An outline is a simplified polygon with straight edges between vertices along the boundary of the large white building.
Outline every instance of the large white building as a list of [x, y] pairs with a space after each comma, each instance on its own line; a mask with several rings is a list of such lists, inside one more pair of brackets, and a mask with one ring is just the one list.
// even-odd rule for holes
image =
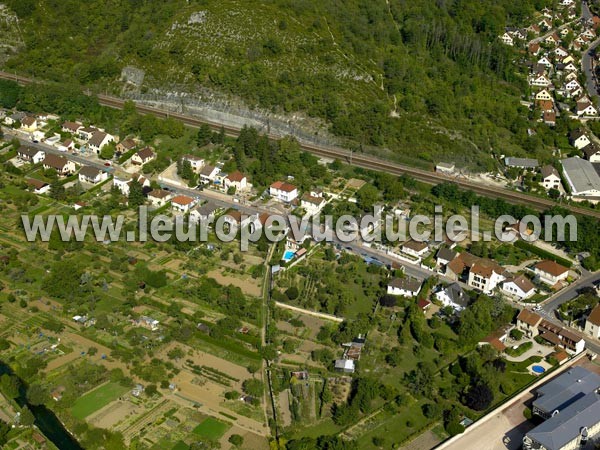
[[568, 184], [572, 196], [577, 199], [588, 199], [592, 200], [600, 198], [600, 177], [596, 171], [592, 163], [578, 157], [571, 157], [561, 161], [564, 176]]

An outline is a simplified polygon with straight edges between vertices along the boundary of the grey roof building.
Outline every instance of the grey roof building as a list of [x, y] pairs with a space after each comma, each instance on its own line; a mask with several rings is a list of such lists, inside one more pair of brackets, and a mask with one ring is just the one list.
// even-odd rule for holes
[[451, 261], [457, 256], [458, 252], [447, 247], [443, 246], [438, 251], [437, 256], [436, 254], [436, 259], [439, 264], [447, 264]]
[[574, 449], [584, 444], [592, 437], [600, 432], [600, 395], [596, 392], [592, 392], [580, 398], [569, 406], [526, 434], [523, 440], [523, 449], [528, 450], [553, 450]]
[[460, 311], [467, 307], [470, 299], [463, 289], [458, 283], [454, 282], [436, 293], [435, 295], [436, 299], [442, 302], [444, 306], [451, 306], [455, 311]]
[[575, 366], [566, 372], [555, 378], [537, 390], [537, 397], [532, 406], [533, 413], [545, 418], [550, 417], [556, 411], [560, 412], [587, 394], [596, 391], [600, 386], [600, 376], [581, 367]]
[[508, 167], [514, 167], [518, 168], [531, 169], [536, 168], [540, 165], [537, 159], [526, 158], [510, 157], [505, 157], [505, 165]]
[[576, 157], [572, 157], [561, 161], [565, 178], [567, 180], [572, 195], [582, 197], [600, 197], [600, 177], [596, 171], [592, 163], [583, 159]]

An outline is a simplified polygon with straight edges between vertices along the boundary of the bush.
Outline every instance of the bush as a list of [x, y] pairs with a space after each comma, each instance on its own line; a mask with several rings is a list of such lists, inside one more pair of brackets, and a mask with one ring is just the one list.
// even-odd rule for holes
[[297, 287], [293, 286], [292, 286], [285, 291], [285, 294], [289, 300], [294, 300], [298, 298], [299, 292]]
[[512, 339], [519, 340], [523, 338], [524, 334], [522, 331], [516, 328], [515, 328], [510, 331], [510, 336]]
[[460, 423], [454, 421], [449, 423], [445, 427], [447, 432], [450, 436], [454, 436], [463, 433], [465, 429], [464, 428]]
[[523, 415], [527, 420], [531, 420], [533, 416], [531, 408], [527, 407], [523, 410]]
[[529, 341], [520, 345], [516, 348], [507, 348], [505, 351], [506, 354], [513, 357], [517, 357], [522, 355], [533, 347], [533, 343]]
[[228, 441], [233, 445], [238, 447], [242, 445], [244, 441], [243, 437], [237, 434], [233, 434], [229, 437]]
[[392, 307], [396, 306], [397, 302], [397, 298], [395, 296], [389, 295], [383, 295], [379, 300], [380, 305], [386, 307]]

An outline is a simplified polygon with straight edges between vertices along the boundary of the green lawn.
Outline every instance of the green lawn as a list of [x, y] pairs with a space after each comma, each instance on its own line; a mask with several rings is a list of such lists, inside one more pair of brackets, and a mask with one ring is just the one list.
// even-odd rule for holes
[[85, 394], [76, 401], [75, 402], [71, 410], [74, 417], [79, 419], [83, 419], [111, 402], [128, 391], [128, 388], [116, 383], [111, 382], [104, 385]]
[[172, 448], [172, 450], [188, 450], [189, 448], [189, 446], [182, 441], [178, 441]]
[[210, 440], [217, 441], [229, 428], [231, 426], [225, 423], [209, 417], [200, 423], [193, 431], [196, 436]]

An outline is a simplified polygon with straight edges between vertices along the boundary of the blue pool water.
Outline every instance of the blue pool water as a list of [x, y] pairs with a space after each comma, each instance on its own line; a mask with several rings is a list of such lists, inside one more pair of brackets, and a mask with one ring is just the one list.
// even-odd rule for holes
[[532, 371], [535, 373], [540, 374], [545, 372], [547, 370], [543, 367], [538, 365], [534, 365], [533, 367], [532, 365]]
[[291, 250], [286, 250], [283, 256], [283, 261], [287, 262], [293, 259], [295, 252]]

